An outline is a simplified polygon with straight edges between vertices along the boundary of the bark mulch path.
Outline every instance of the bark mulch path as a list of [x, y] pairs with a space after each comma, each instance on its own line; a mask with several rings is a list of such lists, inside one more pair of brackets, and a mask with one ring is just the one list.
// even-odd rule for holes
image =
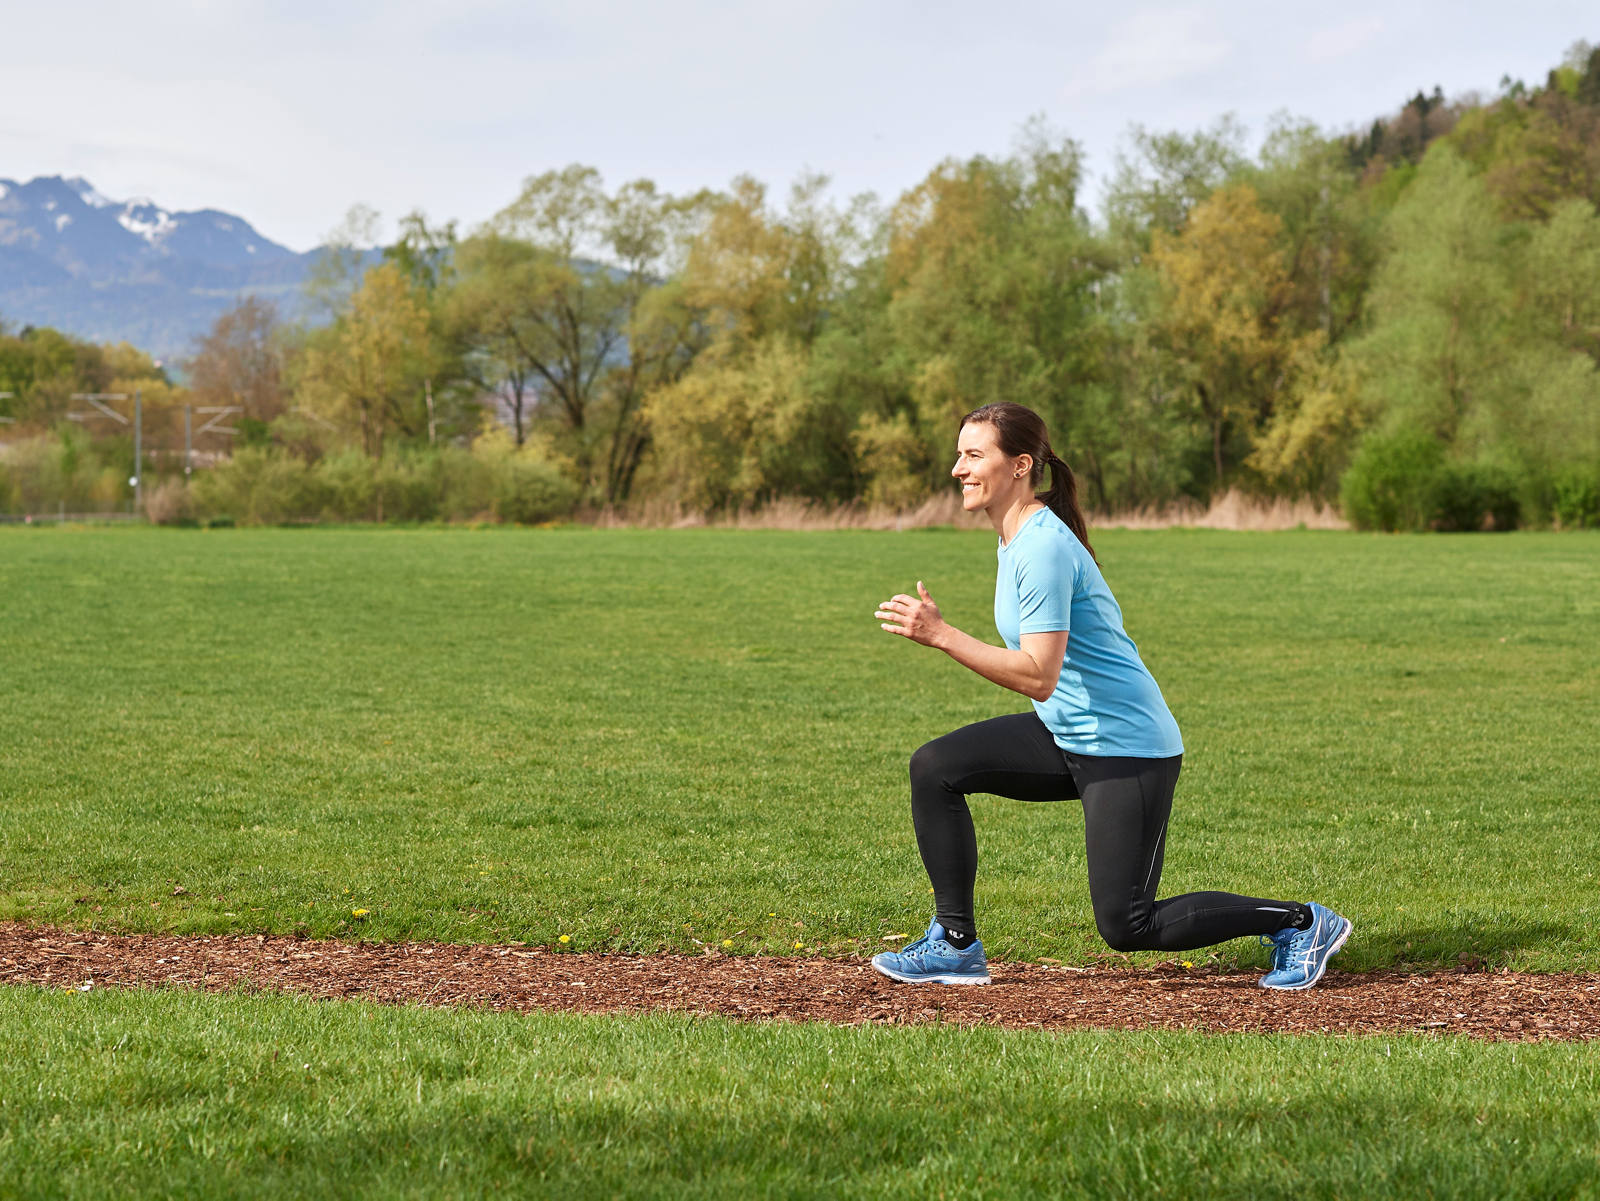
[[744, 1019], [909, 1024], [936, 1022], [1056, 1029], [1200, 1029], [1205, 1031], [1323, 1033], [1444, 1032], [1495, 1040], [1593, 1040], [1600, 1036], [1600, 974], [1552, 975], [1459, 971], [1420, 974], [1389, 971], [1357, 974], [1331, 971], [1315, 989], [1291, 994], [1259, 989], [1256, 976], [1168, 966], [1138, 970], [1115, 967], [1070, 968], [1040, 964], [991, 963], [992, 986], [905, 986], [881, 978], [863, 961], [730, 956], [588, 954], [492, 945], [350, 943], [275, 936], [189, 937], [104, 934], [0, 922], [0, 982], [66, 988], [178, 986], [220, 991], [249, 986], [326, 998], [362, 998], [383, 1003], [596, 1013], [671, 1010]]

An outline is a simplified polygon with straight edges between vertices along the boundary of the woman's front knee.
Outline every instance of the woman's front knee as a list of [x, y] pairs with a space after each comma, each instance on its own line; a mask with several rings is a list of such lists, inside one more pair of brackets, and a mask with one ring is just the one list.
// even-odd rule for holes
[[1138, 929], [1130, 914], [1123, 913], [1113, 914], [1096, 913], [1096, 922], [1098, 930], [1103, 940], [1114, 950], [1125, 952], [1144, 949], [1143, 931]]
[[943, 775], [943, 759], [938, 746], [938, 739], [924, 744], [911, 755], [909, 766], [909, 773], [913, 784], [924, 783], [939, 784]]

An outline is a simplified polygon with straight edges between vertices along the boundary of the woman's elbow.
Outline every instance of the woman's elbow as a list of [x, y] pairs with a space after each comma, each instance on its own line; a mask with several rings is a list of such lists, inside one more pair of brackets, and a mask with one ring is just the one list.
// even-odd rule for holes
[[1048, 701], [1055, 692], [1059, 677], [1045, 682], [1041, 682], [1028, 694], [1030, 698], [1041, 703]]

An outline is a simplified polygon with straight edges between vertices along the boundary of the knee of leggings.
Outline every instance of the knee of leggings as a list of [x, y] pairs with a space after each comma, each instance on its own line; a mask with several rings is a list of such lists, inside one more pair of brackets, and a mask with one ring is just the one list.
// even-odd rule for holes
[[909, 772], [913, 785], [924, 784], [932, 784], [939, 787], [942, 783], [942, 772], [939, 753], [935, 742], [929, 742], [918, 748], [910, 757]]
[[1096, 912], [1096, 922], [1100, 935], [1111, 948], [1118, 951], [1132, 951], [1144, 949], [1143, 932], [1136, 928], [1131, 915], [1125, 912], [1112, 914]]

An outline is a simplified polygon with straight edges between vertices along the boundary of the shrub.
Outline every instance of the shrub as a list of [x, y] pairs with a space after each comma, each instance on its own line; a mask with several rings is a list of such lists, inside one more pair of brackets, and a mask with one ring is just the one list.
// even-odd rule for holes
[[204, 511], [214, 514], [228, 514], [245, 524], [276, 524], [295, 519], [314, 518], [321, 512], [323, 498], [307, 464], [296, 458], [278, 451], [258, 448], [245, 448], [237, 451], [229, 461], [197, 476], [192, 486], [195, 503]]
[[502, 520], [525, 524], [532, 524], [552, 520], [570, 513], [578, 498], [579, 487], [552, 465], [521, 458], [508, 458], [495, 464], [497, 477], [494, 511]]
[[272, 445], [272, 432], [268, 423], [248, 416], [241, 416], [233, 423], [236, 431], [234, 443], [236, 448], [241, 447], [261, 448]]
[[53, 509], [63, 502], [68, 486], [70, 469], [64, 470], [63, 460], [65, 456], [54, 438], [38, 437], [15, 442], [9, 447], [6, 461], [0, 465], [0, 500], [4, 500], [8, 509], [26, 512], [37, 512], [47, 508]]
[[437, 455], [423, 452], [414, 454], [403, 453], [387, 456], [374, 466], [375, 487], [382, 519], [396, 521], [431, 521], [438, 515], [440, 489], [436, 473]]
[[1600, 468], [1570, 466], [1557, 471], [1552, 482], [1553, 500], [1552, 515], [1557, 525], [1564, 529], [1600, 528]]
[[187, 486], [181, 478], [170, 478], [162, 481], [147, 493], [144, 500], [146, 514], [153, 523], [161, 525], [193, 524], [192, 504]]
[[1443, 448], [1437, 439], [1417, 431], [1404, 431], [1389, 435], [1367, 436], [1341, 480], [1341, 502], [1346, 516], [1357, 528], [1389, 531], [1426, 529], [1433, 515], [1433, 487], [1443, 462]]
[[356, 521], [369, 520], [376, 514], [376, 487], [370, 458], [360, 451], [347, 449], [320, 460], [316, 465], [315, 472], [322, 502], [321, 515], [328, 520]]
[[1430, 527], [1449, 532], [1470, 532], [1483, 529], [1487, 521], [1493, 529], [1502, 531], [1516, 528], [1519, 522], [1520, 510], [1515, 484], [1508, 473], [1490, 466], [1465, 464], [1442, 464], [1435, 470], [1428, 489]]
[[439, 515], [449, 521], [476, 518], [493, 512], [496, 498], [496, 480], [493, 465], [463, 449], [448, 447], [439, 452]]
[[578, 501], [579, 487], [559, 463], [541, 454], [538, 446], [517, 451], [491, 443], [480, 453], [455, 447], [396, 451], [377, 462], [355, 450], [340, 451], [310, 465], [283, 449], [239, 448], [231, 460], [196, 476], [189, 493], [193, 514], [250, 524], [268, 524], [300, 519], [422, 521], [492, 516], [504, 521], [539, 523], [567, 515]]

